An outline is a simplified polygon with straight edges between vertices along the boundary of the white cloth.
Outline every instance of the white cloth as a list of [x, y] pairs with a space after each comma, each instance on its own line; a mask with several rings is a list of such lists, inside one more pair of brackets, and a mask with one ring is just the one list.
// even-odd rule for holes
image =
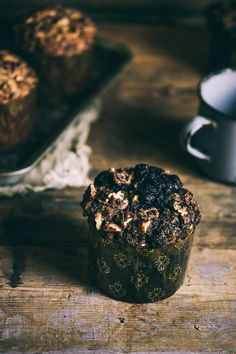
[[98, 119], [101, 108], [101, 101], [98, 99], [80, 113], [78, 115], [78, 120], [68, 128], [63, 136], [51, 152], [26, 176], [24, 180], [17, 184], [5, 186], [0, 186], [0, 195], [11, 196], [17, 193], [23, 193], [29, 190], [37, 192], [52, 188], [57, 189], [61, 189], [68, 186], [73, 187], [87, 186], [91, 182], [89, 178], [90, 165], [89, 158], [92, 151], [87, 142], [92, 123]]

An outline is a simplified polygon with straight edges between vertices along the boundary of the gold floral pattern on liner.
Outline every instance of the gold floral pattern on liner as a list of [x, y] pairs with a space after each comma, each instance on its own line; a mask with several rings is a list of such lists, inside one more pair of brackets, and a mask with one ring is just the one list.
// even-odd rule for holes
[[122, 269], [124, 269], [132, 263], [132, 261], [130, 257], [129, 257], [125, 254], [120, 252], [120, 253], [115, 254], [114, 257], [115, 262], [116, 262], [118, 267]]
[[120, 282], [116, 282], [116, 283], [109, 285], [109, 289], [112, 293], [114, 297], [119, 298], [120, 298], [126, 295], [126, 290], [125, 290]]
[[169, 279], [173, 282], [175, 282], [178, 278], [182, 271], [182, 267], [181, 269], [180, 265], [177, 265], [174, 269], [172, 273], [169, 274]]
[[184, 255], [187, 256], [189, 255], [191, 251], [192, 243], [188, 243], [190, 244], [187, 244], [185, 250], [184, 251]]
[[134, 286], [138, 289], [142, 287], [148, 283], [149, 277], [144, 274], [143, 272], [141, 272], [137, 273], [134, 277], [133, 275], [130, 280], [133, 285], [134, 283]]
[[181, 251], [185, 244], [185, 238], [184, 240], [180, 240], [174, 245], [175, 249], [179, 252]]
[[154, 262], [154, 263], [156, 267], [159, 272], [163, 272], [167, 266], [170, 262], [170, 258], [169, 258], [165, 255], [160, 255]]
[[102, 259], [97, 259], [97, 264], [98, 268], [101, 273], [109, 274], [110, 272], [110, 268], [107, 264], [104, 258], [100, 258]]
[[[108, 238], [99, 238], [97, 248], [94, 243], [92, 245], [95, 249], [94, 257], [104, 260], [110, 269], [110, 273], [101, 273], [97, 265], [97, 270], [104, 279], [104, 283], [101, 285], [104, 292], [110, 296], [119, 300], [125, 300], [127, 295], [129, 300], [133, 296], [134, 302], [138, 301], [151, 302], [162, 300], [175, 292], [179, 288], [179, 284], [185, 269], [185, 265], [182, 266], [181, 259], [187, 259], [191, 249], [192, 239], [182, 241], [177, 245], [173, 245], [167, 249], [145, 249], [131, 250], [123, 245], [123, 249], [114, 245]], [[152, 284], [152, 277], [153, 271], [158, 271], [158, 265], [160, 270], [159, 274], [165, 273], [165, 280]], [[131, 283], [137, 292], [138, 296], [129, 294]], [[109, 278], [119, 270], [117, 276], [112, 279]], [[101, 242], [103, 239], [107, 245]], [[121, 279], [118, 275], [123, 274]], [[110, 250], [108, 254], [106, 250]], [[125, 285], [127, 283], [127, 289]], [[156, 286], [156, 288], [151, 288]], [[164, 270], [162, 271], [163, 266]]]
[[163, 298], [165, 295], [165, 291], [159, 287], [155, 288], [149, 292], [148, 293], [148, 297], [152, 302], [157, 301], [163, 299]]
[[148, 257], [152, 255], [155, 251], [154, 249], [144, 249], [146, 248], [140, 250], [140, 254], [145, 257]]

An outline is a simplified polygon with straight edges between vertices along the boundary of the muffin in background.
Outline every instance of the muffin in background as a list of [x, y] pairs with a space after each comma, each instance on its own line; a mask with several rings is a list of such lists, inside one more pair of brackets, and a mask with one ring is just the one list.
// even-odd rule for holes
[[34, 71], [29, 67], [27, 63], [17, 56], [5, 50], [0, 50], [0, 149], [7, 149], [12, 148], [25, 140], [28, 136], [33, 126], [36, 103], [36, 92], [38, 80]]
[[195, 228], [200, 220], [200, 211], [193, 194], [184, 188], [178, 176], [165, 173], [162, 169], [146, 165], [141, 163], [133, 168], [117, 169], [112, 168], [99, 174], [85, 192], [81, 205], [90, 227], [91, 274], [94, 282], [104, 293], [116, 299], [130, 302], [143, 303], [161, 300], [172, 295], [179, 288], [183, 281], [191, 248]]
[[72, 98], [80, 93], [85, 83], [86, 78], [91, 62], [96, 34], [96, 28], [92, 21], [84, 14], [79, 10], [71, 8], [56, 7], [42, 10], [35, 13], [31, 16], [16, 24], [15, 28], [16, 44], [22, 54], [33, 66], [39, 75], [40, 81], [40, 93], [45, 100], [50, 103], [56, 103], [67, 98]]

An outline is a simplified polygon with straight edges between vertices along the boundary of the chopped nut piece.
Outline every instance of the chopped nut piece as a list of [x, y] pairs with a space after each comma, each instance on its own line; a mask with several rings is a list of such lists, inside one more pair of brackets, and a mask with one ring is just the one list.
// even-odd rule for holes
[[188, 215], [187, 207], [181, 207], [183, 208], [179, 208], [177, 211], [183, 216]]
[[129, 204], [128, 199], [125, 199], [120, 206], [121, 209], [126, 209], [128, 205]]
[[103, 217], [102, 219], [102, 214], [100, 213], [96, 213], [95, 216], [95, 221], [97, 230], [100, 230], [102, 225]]
[[132, 202], [135, 203], [139, 203], [139, 196], [138, 195], [134, 195], [133, 199], [132, 197]]
[[132, 178], [133, 178], [133, 174], [123, 169], [118, 169], [114, 171], [113, 172], [113, 176], [115, 183], [119, 185], [120, 184], [131, 184]]
[[124, 227], [128, 227], [126, 226], [134, 219], [130, 217], [131, 218], [126, 219], [124, 222]]
[[105, 230], [109, 232], [121, 232], [121, 226], [120, 228], [117, 224], [111, 223], [107, 225], [105, 225]]
[[147, 220], [155, 220], [159, 217], [159, 213], [157, 209], [155, 208], [151, 208], [149, 209], [140, 209], [140, 210], [139, 214], [142, 219]]
[[189, 235], [190, 233], [191, 235], [194, 231], [194, 226], [193, 225], [189, 225], [188, 228]]
[[65, 17], [61, 19], [56, 23], [57, 26], [62, 27], [67, 27], [70, 23], [69, 19]]
[[125, 196], [123, 192], [119, 191], [116, 193], [110, 193], [108, 196], [109, 200], [111, 198], [117, 199], [119, 199], [123, 200]]
[[116, 193], [111, 193], [109, 194], [107, 199], [106, 200], [107, 204], [109, 201], [110, 203], [115, 202], [116, 202], [120, 209], [125, 209], [128, 205], [128, 199], [123, 199], [125, 198], [125, 194], [123, 192], [119, 191]]
[[90, 194], [92, 198], [94, 198], [96, 194], [96, 189], [93, 183], [92, 185], [91, 183], [90, 188]]
[[181, 198], [179, 194], [175, 193], [174, 196], [175, 200], [173, 204], [174, 209], [183, 216], [188, 215], [188, 211], [186, 206], [182, 206], [182, 203]]
[[155, 208], [149, 208], [151, 209], [146, 210], [147, 214], [150, 219], [150, 220], [154, 220], [158, 218], [159, 217], [159, 213], [157, 209]]
[[188, 203], [191, 203], [191, 201], [195, 201], [195, 198], [191, 195], [192, 194], [188, 192], [184, 194], [185, 201]]
[[148, 228], [151, 224], [151, 220], [149, 220], [141, 224], [141, 231], [144, 233], [146, 233]]

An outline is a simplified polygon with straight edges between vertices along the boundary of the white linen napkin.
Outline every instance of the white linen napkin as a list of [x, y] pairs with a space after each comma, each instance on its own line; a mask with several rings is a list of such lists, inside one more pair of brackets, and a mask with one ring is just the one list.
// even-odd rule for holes
[[91, 147], [86, 143], [89, 135], [92, 123], [98, 119], [101, 109], [101, 99], [97, 99], [81, 112], [78, 115], [78, 120], [68, 128], [51, 152], [26, 176], [24, 180], [17, 184], [0, 186], [0, 195], [5, 196], [11, 196], [17, 193], [23, 193], [29, 190], [36, 192], [40, 192], [47, 189], [62, 189], [69, 186], [72, 187], [77, 187], [86, 186], [91, 182], [89, 178], [89, 173], [91, 166], [89, 161], [89, 157], [92, 152]]

